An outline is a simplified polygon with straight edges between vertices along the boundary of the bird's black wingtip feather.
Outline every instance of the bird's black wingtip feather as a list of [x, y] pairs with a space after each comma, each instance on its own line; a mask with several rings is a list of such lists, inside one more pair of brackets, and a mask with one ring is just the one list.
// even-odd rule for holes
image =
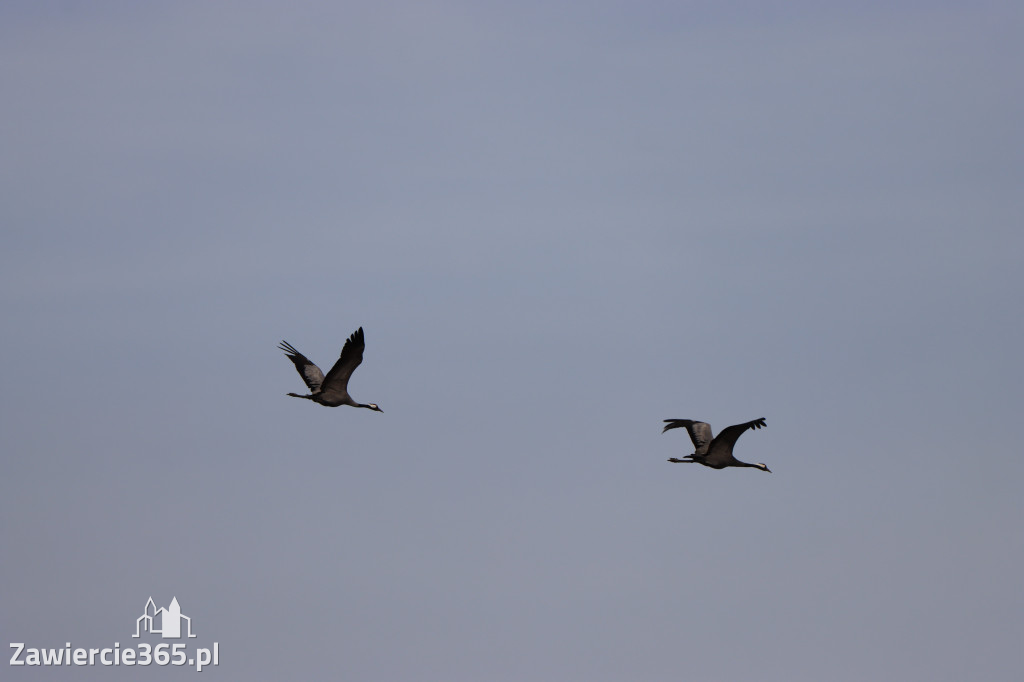
[[675, 428], [679, 428], [683, 426], [682, 422], [686, 420], [680, 419], [665, 419], [664, 422], [666, 423], [664, 427], [662, 433]]
[[284, 352], [291, 357], [298, 357], [302, 355], [290, 344], [286, 341], [282, 341], [278, 348]]

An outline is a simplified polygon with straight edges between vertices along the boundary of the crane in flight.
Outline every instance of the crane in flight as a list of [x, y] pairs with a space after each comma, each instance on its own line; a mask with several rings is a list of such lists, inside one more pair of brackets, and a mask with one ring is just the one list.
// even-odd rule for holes
[[339, 358], [326, 375], [311, 361], [287, 342], [282, 341], [279, 347], [294, 364], [311, 393], [307, 395], [288, 392], [288, 396], [307, 399], [324, 406], [332, 407], [346, 405], [382, 412], [378, 405], [373, 403], [364, 404], [356, 402], [348, 393], [347, 386], [352, 373], [362, 362], [365, 345], [363, 329], [361, 327], [351, 335], [344, 345]]
[[758, 429], [766, 426], [765, 417], [752, 421], [727, 427], [717, 437], [713, 437], [711, 425], [705, 422], [686, 419], [667, 419], [662, 432], [685, 426], [695, 447], [694, 453], [681, 459], [671, 458], [667, 461], [674, 463], [699, 463], [715, 469], [722, 469], [728, 467], [752, 467], [771, 473], [769, 468], [763, 463], [748, 463], [737, 460], [733, 455], [733, 448], [738, 438], [748, 429]]

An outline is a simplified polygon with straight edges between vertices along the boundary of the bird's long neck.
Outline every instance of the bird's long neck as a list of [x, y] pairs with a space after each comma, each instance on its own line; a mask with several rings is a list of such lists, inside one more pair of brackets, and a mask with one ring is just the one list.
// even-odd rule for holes
[[770, 472], [766, 465], [759, 463], [753, 463], [739, 462], [738, 460], [737, 466], [757, 468], [763, 471]]

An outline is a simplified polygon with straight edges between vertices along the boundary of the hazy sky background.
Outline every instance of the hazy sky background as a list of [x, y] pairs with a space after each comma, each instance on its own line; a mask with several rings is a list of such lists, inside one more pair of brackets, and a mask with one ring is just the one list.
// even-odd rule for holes
[[[541, 2], [254, 3], [12, 2], [0, 4], [0, 304], [4, 351], [0, 356], [0, 642], [40, 647], [127, 647], [148, 596], [164, 607], [176, 596], [198, 635], [189, 648], [220, 643], [220, 666], [202, 673], [223, 680], [622, 681], [1019, 680], [1024, 678], [1024, 498], [1022, 487], [1024, 176], [1023, 10], [1011, 2]], [[385, 410], [329, 409], [284, 396], [302, 381], [276, 345], [285, 338], [326, 370], [359, 325], [368, 345], [350, 391]], [[700, 418], [720, 428], [764, 416], [769, 428], [743, 435], [735, 453], [774, 472], [671, 466], [665, 459], [693, 452], [684, 432], [660, 433], [663, 418]], [[51, 673], [4, 664], [3, 678], [141, 679], [195, 674], [169, 668], [85, 668]]]

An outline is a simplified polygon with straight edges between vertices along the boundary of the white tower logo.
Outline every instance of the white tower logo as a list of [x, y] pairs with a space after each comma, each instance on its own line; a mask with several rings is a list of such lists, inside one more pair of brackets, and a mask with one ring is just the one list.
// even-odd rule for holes
[[[175, 596], [168, 608], [156, 608], [152, 596], [146, 602], [143, 615], [137, 619], [136, 633], [132, 637], [140, 638], [140, 630], [156, 634], [161, 634], [163, 638], [181, 638], [181, 622], [185, 620], [187, 628], [187, 637], [192, 638], [197, 636], [191, 632], [191, 619], [181, 613], [180, 607]], [[155, 627], [157, 619], [159, 619], [160, 628]]]

